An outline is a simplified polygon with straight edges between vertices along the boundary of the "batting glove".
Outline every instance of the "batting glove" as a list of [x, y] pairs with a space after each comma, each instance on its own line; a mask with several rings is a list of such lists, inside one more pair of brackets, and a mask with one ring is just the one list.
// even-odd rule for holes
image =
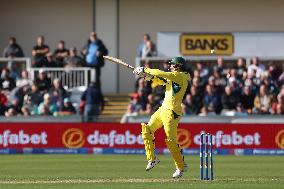
[[144, 67], [136, 67], [133, 72], [135, 74], [141, 76], [144, 74]]

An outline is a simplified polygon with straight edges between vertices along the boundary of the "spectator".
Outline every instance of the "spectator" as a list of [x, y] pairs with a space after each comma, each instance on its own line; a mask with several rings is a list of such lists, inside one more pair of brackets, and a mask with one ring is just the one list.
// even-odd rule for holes
[[254, 105], [255, 94], [252, 92], [251, 87], [247, 86], [246, 85], [243, 89], [243, 91], [240, 99], [242, 106], [246, 111], [247, 109], [247, 112], [251, 114], [253, 109]]
[[139, 97], [138, 93], [134, 93], [133, 95], [132, 93], [132, 99], [130, 103], [127, 108], [127, 112], [125, 112], [129, 115], [132, 114], [130, 115], [134, 114], [138, 115], [142, 110], [142, 106], [139, 101], [140, 101], [139, 98]]
[[220, 112], [222, 108], [220, 100], [220, 96], [216, 93], [212, 87], [213, 86], [207, 85], [206, 87], [206, 91], [204, 96], [203, 99], [203, 105], [209, 109], [209, 106], [211, 106], [211, 107], [215, 113], [220, 113]]
[[5, 68], [4, 68], [1, 73], [0, 84], [0, 88], [2, 88], [2, 90], [8, 92], [12, 90], [16, 85], [16, 83], [14, 79], [9, 76], [10, 73], [9, 69]]
[[47, 73], [42, 69], [39, 70], [39, 74], [38, 76], [35, 80], [35, 83], [38, 87], [40, 93], [42, 94], [48, 92], [49, 88], [50, 90], [51, 84], [51, 80], [47, 77]]
[[24, 85], [26, 86], [18, 87], [15, 88], [11, 91], [10, 96], [10, 101], [16, 100], [17, 101], [17, 105], [20, 107], [18, 108], [22, 107], [22, 106], [24, 102], [24, 97], [27, 93], [28, 95], [29, 87], [28, 85]]
[[284, 96], [284, 86], [282, 86], [280, 92], [278, 93], [282, 96]]
[[58, 110], [58, 106], [54, 103], [51, 102], [50, 94], [46, 93], [43, 98], [44, 99], [42, 103], [39, 104], [37, 112], [40, 115], [55, 115]]
[[137, 56], [143, 58], [155, 56], [157, 55], [156, 45], [152, 42], [149, 34], [144, 34], [143, 37], [143, 41], [140, 45], [139, 43], [138, 49], [138, 53]]
[[221, 77], [226, 77], [228, 73], [229, 69], [228, 71], [228, 67], [227, 69], [224, 62], [224, 59], [222, 57], [218, 57], [217, 60], [217, 65], [213, 67], [214, 70], [218, 70], [219, 74], [220, 72]]
[[224, 90], [223, 86], [217, 85], [216, 86], [216, 81], [214, 76], [212, 74], [208, 79], [208, 85], [212, 86], [212, 87], [215, 91], [217, 94], [222, 94]]
[[25, 96], [24, 101], [24, 105], [28, 106], [29, 108], [29, 110], [32, 115], [39, 114], [37, 111], [38, 110], [37, 108], [39, 105], [43, 100], [43, 95], [39, 92], [38, 87], [34, 82], [31, 87], [31, 91], [29, 91], [28, 95]]
[[233, 79], [236, 83], [237, 87], [241, 87], [242, 86], [242, 82], [240, 81], [238, 76], [237, 69], [236, 69], [232, 68], [234, 69], [229, 69], [228, 73], [230, 74], [228, 75], [227, 75], [230, 81], [230, 78], [232, 80]]
[[[140, 113], [147, 113], [145, 114], [149, 113], [149, 111], [148, 113], [146, 108], [146, 111], [144, 111], [143, 112], [142, 107], [140, 103], [139, 102], [139, 97], [138, 93], [133, 93], [131, 96], [131, 100], [127, 107], [126, 113], [122, 116], [120, 123], [126, 123], [127, 121], [127, 117], [130, 116], [136, 116]], [[147, 103], [147, 108], [150, 108], [149, 109], [152, 107], [148, 107], [149, 103], [148, 105]]]
[[63, 99], [67, 97], [68, 96], [67, 92], [62, 85], [61, 81], [57, 78], [53, 80], [52, 85], [52, 86], [49, 91], [51, 102], [56, 104], [58, 107], [62, 107], [63, 103]]
[[261, 84], [261, 78], [256, 75], [257, 74], [257, 70], [256, 69], [252, 69], [252, 71], [250, 72], [248, 72], [248, 78], [252, 80], [254, 86], [255, 85], [257, 88], [258, 90]]
[[[137, 80], [135, 92], [139, 94], [139, 99], [140, 99], [139, 101], [142, 106], [142, 109], [145, 110], [146, 108], [147, 103], [148, 99], [148, 95], [150, 94], [152, 89], [151, 90], [151, 86], [149, 86], [147, 81], [142, 77], [138, 78]], [[159, 91], [154, 91], [157, 92]]]
[[236, 77], [232, 77], [228, 78], [228, 86], [230, 86], [232, 92], [236, 95], [240, 95], [241, 93], [241, 86], [239, 82], [237, 81]]
[[149, 84], [145, 78], [143, 77], [138, 77], [135, 83], [135, 92], [138, 92], [138, 90], [143, 90], [145, 87], [147, 92], [146, 96], [147, 95], [150, 93], [152, 85], [154, 86], [152, 87], [156, 87], [156, 85], [154, 84]]
[[272, 104], [271, 113], [271, 114], [278, 115], [283, 115], [284, 113], [284, 96], [279, 93], [277, 96], [277, 101]]
[[19, 115], [18, 114], [18, 113], [15, 109], [11, 107], [11, 108], [8, 109], [5, 113], [5, 117], [11, 117]]
[[281, 72], [283, 73], [279, 76], [278, 80], [278, 84], [279, 86], [283, 86], [284, 84], [284, 72]]
[[[264, 75], [265, 68], [263, 64], [262, 63], [261, 65], [258, 57], [254, 57], [253, 56], [251, 65], [248, 66], [248, 75], [255, 75], [255, 77], [259, 78]], [[253, 73], [254, 72], [256, 73]]]
[[64, 102], [62, 108], [61, 106], [59, 113], [58, 111], [58, 115], [72, 115], [76, 114], [76, 110], [72, 104], [71, 99], [69, 97], [65, 97], [67, 98], [64, 98]]
[[65, 41], [61, 40], [60, 40], [58, 44], [57, 49], [55, 49], [54, 54], [57, 66], [60, 67], [64, 67], [62, 66], [66, 63], [64, 63], [64, 59], [66, 59], [68, 57], [69, 53], [68, 49], [65, 48]]
[[196, 64], [197, 67], [195, 68], [199, 71], [200, 81], [204, 86], [206, 84], [208, 79], [210, 75], [209, 69], [206, 67], [205, 67], [204, 63], [198, 62]]
[[0, 116], [3, 115], [4, 115], [4, 113], [7, 109], [8, 100], [6, 95], [3, 93], [1, 87], [0, 89]]
[[195, 69], [193, 73], [193, 77], [198, 78], [200, 78], [200, 70], [196, 69]]
[[149, 94], [148, 97], [148, 102], [146, 106], [146, 110], [145, 113], [150, 114], [152, 114], [159, 109], [159, 108], [162, 104], [162, 102], [160, 98], [155, 98], [157, 97], [152, 94]]
[[221, 76], [219, 72], [219, 71], [216, 70], [216, 67], [213, 71], [213, 74], [215, 82], [215, 86], [219, 94], [222, 93], [223, 93], [225, 87], [227, 83], [227, 81], [225, 77], [221, 77]]
[[30, 86], [32, 85], [32, 81], [33, 80], [29, 79], [28, 71], [26, 70], [22, 70], [21, 74], [21, 78], [16, 81], [16, 85], [17, 87], [21, 87], [26, 85]]
[[64, 60], [65, 63], [64, 67], [81, 67], [85, 66], [86, 63], [84, 59], [77, 55], [77, 49], [75, 48], [71, 48], [69, 51], [69, 56], [65, 58], [65, 62]]
[[[152, 105], [152, 101], [147, 100], [149, 101], [146, 106], [146, 110], [139, 113], [141, 113], [149, 115], [153, 114], [155, 112], [153, 108], [155, 106]], [[151, 98], [149, 99], [153, 99], [153, 97], [151, 93], [148, 97], [150, 97], [147, 99]]]
[[277, 97], [278, 101], [278, 103], [276, 107], [276, 114], [281, 115], [283, 115], [284, 113], [284, 95], [279, 94]]
[[200, 83], [200, 78], [198, 77], [193, 77], [192, 81], [192, 85], [196, 87], [197, 93], [201, 94], [203, 96], [204, 93], [203, 88], [203, 87]]
[[164, 61], [162, 65], [162, 71], [169, 72], [170, 70], [170, 66], [169, 61]]
[[271, 111], [270, 110], [272, 104], [272, 102], [273, 96], [268, 93], [267, 88], [265, 85], [261, 85], [260, 87], [259, 94], [255, 97], [254, 102], [254, 112], [260, 114], [267, 114]]
[[39, 103], [43, 101], [43, 97], [39, 92], [38, 86], [34, 83], [33, 83], [31, 87], [31, 90], [28, 95], [30, 98], [30, 100], [32, 104], [33, 105], [39, 106], [37, 105], [41, 104]]
[[87, 42], [87, 43], [82, 51], [82, 52], [85, 57], [86, 65], [89, 67], [95, 68], [96, 72], [96, 82], [99, 88], [101, 87], [100, 74], [101, 76], [101, 67], [105, 66], [104, 65], [104, 60], [103, 56], [107, 55], [108, 54], [108, 50], [107, 49], [103, 43], [97, 36], [96, 32], [92, 32], [90, 35], [89, 39]]
[[191, 94], [187, 94], [185, 98], [182, 103], [182, 111], [183, 115], [190, 115], [194, 114], [193, 111], [192, 98]]
[[22, 48], [17, 44], [16, 39], [15, 37], [10, 37], [8, 46], [6, 47], [5, 48], [3, 52], [3, 57], [7, 57], [11, 58], [16, 57], [24, 57], [24, 54]]
[[197, 88], [195, 86], [191, 86], [190, 90], [191, 96], [192, 106], [192, 110], [193, 114], [197, 115], [198, 114], [199, 114], [202, 107], [202, 96], [201, 94], [197, 92]]
[[[15, 98], [15, 99], [10, 100], [10, 104], [8, 106], [8, 110], [5, 114], [5, 116], [7, 112], [9, 116], [10, 114], [11, 116], [10, 112], [13, 113], [15, 113], [17, 115], [21, 113], [21, 107], [19, 99]], [[12, 114], [13, 116], [15, 115], [13, 114]]]
[[57, 67], [63, 67], [61, 66], [60, 66], [57, 62], [53, 60], [53, 56], [52, 53], [47, 53], [42, 65], [42, 67], [48, 67], [52, 68]]
[[269, 93], [275, 95], [279, 92], [278, 88], [276, 84], [277, 83], [273, 81], [271, 77], [264, 77], [262, 83], [263, 84], [266, 86]]
[[268, 67], [267, 74], [267, 75], [272, 81], [277, 82], [278, 79], [282, 72], [281, 69], [277, 68], [273, 62], [270, 62]]
[[244, 87], [246, 85], [245, 82], [248, 78], [248, 74], [247, 71], [244, 71], [242, 77], [239, 79], [241, 83], [242, 87]]
[[241, 57], [242, 58], [238, 58], [237, 63], [236, 69], [237, 71], [237, 78], [238, 80], [242, 80], [244, 72], [247, 72], [246, 64], [245, 59]]
[[37, 37], [36, 45], [33, 48], [32, 52], [33, 60], [32, 65], [33, 63], [33, 67], [42, 67], [44, 64], [45, 58], [47, 54], [49, 51], [49, 46], [45, 45], [45, 41], [44, 36], [41, 36]]
[[201, 112], [197, 115], [202, 116], [215, 116], [216, 115], [212, 102], [208, 107], [204, 106], [202, 107]]
[[7, 67], [10, 71], [10, 72], [9, 76], [16, 81], [17, 80], [20, 78], [20, 73], [22, 69], [20, 66], [20, 64], [17, 64], [13, 59], [12, 61], [8, 63]]
[[21, 114], [25, 117], [29, 117], [31, 114], [29, 108], [30, 107], [24, 106], [21, 108]]
[[236, 107], [235, 113], [234, 116], [248, 116], [249, 115], [247, 110], [245, 109], [241, 103], [238, 103]]
[[146, 59], [146, 60], [141, 62], [142, 65], [144, 61], [144, 67], [147, 68], [151, 68], [152, 65], [148, 59]]
[[226, 112], [230, 111], [234, 111], [236, 108], [239, 101], [239, 95], [234, 93], [231, 91], [231, 87], [230, 86], [226, 86], [225, 88], [225, 92], [222, 96], [221, 100], [223, 109], [222, 112], [222, 114], [226, 114]]
[[252, 93], [256, 95], [257, 94], [259, 89], [258, 90], [259, 87], [255, 84], [254, 84], [252, 79], [248, 78], [247, 78], [244, 83], [244, 86], [247, 86], [251, 88]]
[[143, 112], [144, 110], [145, 112], [146, 108], [148, 101], [148, 97], [149, 93], [147, 93], [147, 88], [142, 88], [138, 90], [137, 93], [139, 96], [139, 102], [142, 106]]
[[145, 48], [142, 55], [143, 58], [149, 57], [156, 56], [156, 49], [155, 44], [151, 41], [147, 41], [145, 47]]
[[[239, 58], [236, 66], [231, 69], [227, 69], [223, 64], [223, 60], [219, 59], [219, 65], [214, 67], [212, 75], [209, 71], [209, 69], [200, 63], [198, 63], [198, 69], [194, 70], [192, 82], [186, 93], [187, 94], [183, 102], [183, 110], [184, 114], [199, 114], [203, 115], [219, 113], [222, 111], [229, 115], [241, 115], [243, 116], [249, 114], [258, 113], [255, 103], [262, 98], [257, 99], [255, 96], [259, 93], [261, 85], [265, 85], [267, 89], [267, 93], [270, 100], [271, 98], [270, 107], [268, 113], [276, 114], [277, 105], [279, 100], [274, 103], [273, 100], [277, 94], [280, 86], [284, 83], [284, 74], [276, 73], [275, 70], [276, 68], [274, 64], [270, 63], [268, 69], [263, 72], [260, 77], [257, 77], [257, 69], [252, 69], [249, 74], [246, 68], [244, 58]], [[136, 87], [135, 85], [136, 91], [139, 95], [140, 104], [145, 108], [144, 112], [151, 112], [150, 104], [157, 104], [157, 108], [161, 103], [162, 92], [165, 88], [156, 88], [155, 82], [151, 83], [152, 90], [148, 90], [147, 94], [144, 90], [151, 85], [149, 85], [144, 83], [142, 78], [137, 80]], [[226, 69], [226, 71], [223, 77], [221, 77], [219, 70], [223, 70]], [[257, 63], [258, 59], [254, 57], [253, 61], [253, 65], [257, 65], [261, 66]], [[164, 61], [163, 64], [162, 70], [167, 70], [167, 65]], [[200, 83], [201, 73], [203, 72], [203, 79]], [[279, 112], [282, 112], [281, 108], [278, 108]], [[210, 87], [211, 92], [207, 92]], [[271, 104], [273, 105], [271, 109]]]
[[103, 111], [104, 107], [104, 100], [103, 95], [97, 83], [93, 82], [92, 82], [89, 87], [85, 90], [81, 97], [81, 101], [83, 101], [85, 105], [84, 106], [83, 118], [83, 122], [92, 122], [96, 121], [101, 111]]

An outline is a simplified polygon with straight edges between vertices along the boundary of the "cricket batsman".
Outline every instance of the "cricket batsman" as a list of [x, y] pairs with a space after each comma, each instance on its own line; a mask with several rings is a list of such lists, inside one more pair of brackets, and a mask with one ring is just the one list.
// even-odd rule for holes
[[176, 167], [176, 171], [172, 175], [173, 178], [179, 178], [187, 171], [188, 167], [184, 160], [181, 147], [179, 145], [177, 139], [177, 127], [182, 115], [182, 109], [181, 104], [188, 85], [190, 79], [190, 75], [185, 71], [185, 62], [184, 58], [180, 57], [175, 57], [169, 62], [170, 66], [170, 72], [165, 72], [157, 69], [153, 69], [141, 67], [138, 67], [134, 69], [133, 73], [141, 76], [145, 76], [147, 80], [151, 80], [157, 84], [166, 86], [165, 98], [160, 108], [151, 116], [150, 121], [146, 124], [141, 122], [142, 128], [142, 137], [144, 141], [146, 155], [148, 162], [146, 169], [147, 172], [157, 165], [160, 161], [155, 154], [155, 139], [154, 134], [157, 129], [163, 127], [166, 135], [165, 141], [174, 161]]

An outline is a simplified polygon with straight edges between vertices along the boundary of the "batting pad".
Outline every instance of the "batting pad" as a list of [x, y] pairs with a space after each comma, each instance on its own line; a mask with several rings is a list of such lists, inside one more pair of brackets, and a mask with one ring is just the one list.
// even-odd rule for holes
[[176, 167], [177, 168], [181, 170], [185, 169], [184, 168], [184, 156], [183, 158], [181, 147], [180, 149], [179, 145], [176, 140], [170, 139], [166, 139], [165, 141], [169, 150], [170, 151], [175, 163]]
[[155, 145], [154, 140], [155, 140], [154, 136], [151, 132], [149, 128], [145, 123], [141, 123], [142, 129], [142, 139], [143, 137], [145, 147], [146, 155], [148, 161], [153, 161], [155, 158], [155, 152], [154, 154]]

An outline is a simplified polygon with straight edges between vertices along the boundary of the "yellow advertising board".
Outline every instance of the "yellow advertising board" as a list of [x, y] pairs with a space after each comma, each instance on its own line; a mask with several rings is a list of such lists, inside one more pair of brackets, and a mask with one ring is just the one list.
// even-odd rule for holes
[[181, 55], [185, 56], [196, 55], [231, 55], [233, 54], [234, 44], [233, 36], [231, 33], [213, 34], [190, 33], [189, 33], [182, 33], [180, 37], [180, 51]]

